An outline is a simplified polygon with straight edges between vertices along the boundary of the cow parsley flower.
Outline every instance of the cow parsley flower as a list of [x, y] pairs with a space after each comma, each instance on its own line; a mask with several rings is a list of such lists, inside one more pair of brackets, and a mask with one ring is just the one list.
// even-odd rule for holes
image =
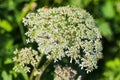
[[19, 67], [23, 69], [24, 69], [25, 72], [30, 72], [30, 67], [27, 65], [31, 64], [35, 69], [36, 67], [39, 62], [40, 58], [37, 51], [33, 50], [30, 46], [30, 48], [24, 48], [19, 51], [18, 50], [17, 48], [14, 52], [15, 56], [16, 55], [13, 59], [13, 61], [18, 63], [18, 66], [15, 66], [13, 69], [18, 72], [19, 72]]
[[55, 78], [54, 79], [54, 80], [81, 80], [81, 76], [78, 76], [77, 79], [75, 79], [76, 75], [77, 75], [77, 71], [71, 68], [72, 67], [69, 67], [65, 66], [67, 67], [62, 67], [59, 65], [58, 64], [55, 68], [55, 71], [54, 71], [56, 74]]
[[[94, 21], [92, 17], [89, 13], [82, 9], [74, 7], [66, 6], [67, 7], [49, 8], [42, 8], [37, 10], [37, 12], [32, 12], [27, 14], [25, 18], [23, 18], [23, 22], [25, 26], [28, 26], [28, 30], [25, 34], [28, 38], [26, 41], [29, 43], [36, 42], [38, 45], [38, 49], [42, 54], [46, 55], [46, 57], [48, 60], [52, 58], [54, 59], [54, 62], [56, 62], [60, 60], [62, 60], [63, 57], [69, 57], [70, 59], [70, 63], [74, 62], [73, 61], [81, 67], [81, 69], [85, 69], [87, 72], [87, 73], [92, 71], [92, 70], [97, 68], [97, 62], [102, 56], [102, 52], [101, 54], [102, 49], [101, 40], [101, 35], [99, 30], [96, 26]], [[24, 66], [24, 63], [20, 65]], [[29, 62], [30, 61], [26, 62], [29, 63]], [[28, 54], [23, 54], [26, 55]], [[36, 60], [35, 61], [36, 63]]]

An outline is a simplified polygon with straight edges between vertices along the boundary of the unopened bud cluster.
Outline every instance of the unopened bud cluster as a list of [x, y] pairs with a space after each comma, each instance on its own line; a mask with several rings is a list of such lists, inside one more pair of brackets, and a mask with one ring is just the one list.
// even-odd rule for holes
[[[69, 57], [70, 59], [70, 63], [74, 62], [73, 61], [81, 67], [81, 69], [85, 69], [87, 72], [87, 73], [92, 71], [92, 70], [97, 68], [97, 62], [102, 56], [102, 52], [101, 54], [102, 49], [101, 40], [100, 42], [101, 36], [100, 32], [98, 29], [95, 25], [94, 21], [91, 15], [84, 10], [79, 8], [67, 6], [66, 7], [50, 8], [42, 8], [37, 10], [37, 12], [32, 12], [27, 14], [27, 15], [23, 20], [24, 25], [27, 26], [28, 26], [28, 31], [26, 32], [27, 38], [28, 36], [27, 42], [29, 43], [36, 42], [38, 45], [38, 49], [42, 54], [46, 55], [46, 57], [47, 59], [54, 58], [54, 62], [56, 62], [64, 57]], [[32, 52], [27, 52], [23, 54], [26, 55]], [[26, 57], [25, 55], [23, 58]], [[22, 61], [21, 62], [22, 64]]]

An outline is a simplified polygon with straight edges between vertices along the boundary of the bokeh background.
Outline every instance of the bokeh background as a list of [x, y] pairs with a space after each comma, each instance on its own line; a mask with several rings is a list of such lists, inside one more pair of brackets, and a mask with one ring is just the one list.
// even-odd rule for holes
[[120, 0], [0, 0], [0, 80], [28, 80], [28, 77], [26, 73], [22, 72], [18, 74], [19, 73], [15, 73], [12, 69], [15, 64], [12, 60], [13, 54], [13, 50], [14, 52], [15, 48], [23, 48], [21, 47], [27, 46], [25, 41], [26, 37], [24, 34], [27, 29], [27, 28], [23, 26], [22, 22], [22, 18], [29, 12], [35, 10], [39, 8], [46, 7], [56, 7], [70, 5], [83, 8], [92, 15], [95, 20], [97, 26], [100, 30], [102, 34], [103, 38], [102, 37], [103, 49], [103, 59], [101, 59], [98, 63], [98, 69], [89, 74], [83, 74], [83, 79], [81, 80], [120, 80]]

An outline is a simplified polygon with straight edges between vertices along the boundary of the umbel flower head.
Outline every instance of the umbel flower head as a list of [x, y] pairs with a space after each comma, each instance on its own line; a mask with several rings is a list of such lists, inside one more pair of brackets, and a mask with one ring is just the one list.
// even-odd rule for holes
[[66, 6], [67, 7], [49, 8], [42, 8], [37, 10], [37, 12], [32, 12], [27, 14], [26, 16], [23, 20], [24, 25], [27, 26], [28, 26], [28, 31], [25, 33], [28, 37], [27, 42], [29, 43], [36, 42], [38, 45], [38, 49], [42, 54], [46, 55], [46, 58], [49, 59], [53, 58], [54, 60], [54, 62], [56, 62], [64, 57], [69, 57], [70, 59], [70, 63], [74, 62], [73, 61], [81, 67], [81, 69], [85, 69], [87, 72], [87, 73], [92, 71], [92, 70], [97, 68], [97, 62], [102, 56], [102, 52], [101, 54], [102, 49], [101, 40], [100, 42], [101, 36], [99, 29], [96, 26], [94, 21], [92, 17], [89, 13], [82, 9], [74, 7]]
[[37, 51], [33, 50], [30, 46], [30, 48], [23, 48], [25, 49], [22, 48], [19, 52], [17, 48], [14, 52], [15, 56], [16, 55], [13, 59], [13, 61], [17, 62], [18, 64], [19, 62], [19, 66], [15, 66], [13, 69], [18, 72], [20, 72], [19, 68], [25, 69], [23, 70], [26, 72], [30, 72], [30, 67], [27, 66], [30, 64], [35, 68], [36, 68], [36, 67], [39, 62], [40, 58]]

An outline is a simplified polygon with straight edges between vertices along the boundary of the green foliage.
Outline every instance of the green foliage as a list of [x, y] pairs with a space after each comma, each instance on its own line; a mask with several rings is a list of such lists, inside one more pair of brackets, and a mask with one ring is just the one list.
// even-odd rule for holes
[[6, 71], [2, 71], [2, 75], [1, 75], [3, 78], [3, 80], [12, 80], [12, 75], [8, 74], [7, 73]]
[[110, 24], [108, 22], [101, 20], [97, 20], [98, 23], [96, 24], [100, 24], [98, 26], [103, 36], [108, 40], [112, 40], [113, 35], [112, 31], [110, 27]]
[[115, 60], [111, 60], [106, 63], [106, 68], [104, 74], [103, 72], [104, 77], [100, 80], [120, 80], [120, 67], [119, 69], [120, 63], [120, 59], [118, 58], [113, 59]]
[[[13, 30], [11, 29], [13, 29], [11, 25], [8, 21], [4, 20], [0, 20], [0, 27], [4, 29], [9, 32]], [[4, 26], [5, 26], [5, 27], [4, 28]]]
[[114, 18], [115, 14], [115, 11], [114, 6], [112, 2], [113, 1], [106, 1], [102, 7], [102, 12], [104, 16], [104, 17], [109, 18]]
[[[26, 29], [23, 25], [21, 21], [22, 21], [22, 19], [28, 12], [38, 8], [45, 7], [51, 7], [58, 6], [71, 5], [84, 8], [94, 17], [98, 27], [99, 27], [103, 37], [103, 51], [104, 55], [103, 60], [99, 62], [100, 67], [97, 68], [99, 69], [90, 74], [86, 75], [84, 73], [83, 78], [83, 80], [99, 80], [101, 77], [101, 80], [120, 80], [120, 70], [118, 65], [120, 65], [119, 63], [120, 61], [120, 0], [0, 0], [0, 80], [27, 80], [27, 77], [25, 77], [26, 73], [22, 72], [23, 73], [15, 73], [12, 69], [15, 64], [12, 60], [14, 48], [20, 48], [26, 45], [24, 33]], [[34, 6], [36, 3], [38, 7], [34, 8]], [[114, 62], [110, 60], [114, 59], [115, 58]], [[104, 75], [104, 78], [102, 78], [103, 76], [101, 75]]]

